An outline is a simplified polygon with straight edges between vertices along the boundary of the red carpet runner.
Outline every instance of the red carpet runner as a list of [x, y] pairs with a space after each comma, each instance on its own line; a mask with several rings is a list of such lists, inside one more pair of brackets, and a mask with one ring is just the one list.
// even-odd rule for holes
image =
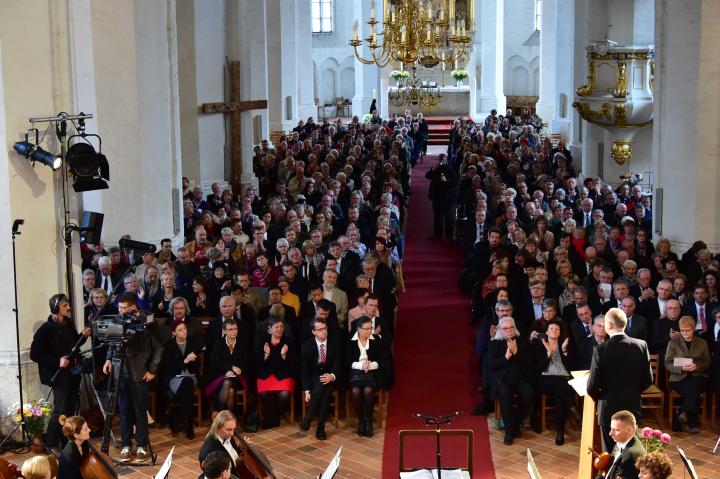
[[[461, 253], [446, 242], [432, 241], [428, 239], [432, 232], [432, 210], [427, 194], [428, 181], [424, 177], [425, 173], [435, 162], [435, 157], [427, 157], [413, 171], [413, 196], [407, 224], [406, 252], [403, 267], [406, 279], [407, 293], [401, 297], [398, 314], [394, 356], [397, 382], [391, 392], [384, 443], [383, 460], [383, 478], [397, 478], [399, 469], [399, 448], [398, 431], [404, 429], [431, 429], [412, 414], [443, 415], [460, 410], [464, 413], [443, 429], [472, 429], [474, 433], [474, 478], [495, 479], [489, 442], [486, 418], [471, 416], [469, 412], [478, 396], [476, 390], [478, 383], [476, 361], [473, 353], [474, 333], [467, 323], [469, 315], [469, 299], [462, 296], [456, 286], [461, 264]], [[405, 445], [405, 465], [412, 467], [434, 468], [436, 461], [434, 435]], [[448, 440], [442, 447], [443, 467], [464, 465], [465, 452], [458, 440]]]

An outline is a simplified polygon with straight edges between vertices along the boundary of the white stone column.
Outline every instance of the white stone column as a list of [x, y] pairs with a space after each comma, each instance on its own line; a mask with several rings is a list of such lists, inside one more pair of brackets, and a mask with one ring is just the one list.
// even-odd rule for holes
[[[556, 0], [555, 41], [556, 48], [555, 65], [555, 102], [556, 106], [549, 127], [551, 132], [561, 134], [568, 144], [572, 143], [572, 121], [575, 111], [572, 106], [575, 90], [572, 73], [574, 68], [573, 46], [574, 32], [574, 17], [575, 13], [574, 0]], [[542, 81], [542, 58], [541, 60], [541, 83]]]
[[[84, 50], [84, 45], [72, 43], [72, 57], [77, 66], [75, 73], [79, 75], [92, 69], [94, 77], [76, 78], [75, 98], [77, 109], [85, 111], [85, 105], [95, 106], [97, 131], [103, 138], [103, 152], [108, 158], [111, 174], [110, 189], [83, 193], [84, 209], [104, 213], [103, 238], [108, 243], [116, 243], [122, 234], [129, 233], [134, 239], [159, 244], [161, 239], [180, 233], [181, 211], [172, 209], [179, 199], [179, 192], [181, 164], [176, 50], [175, 35], [175, 1], [171, 0], [149, 4], [138, 0], [134, 2], [111, 3], [91, 2], [92, 60]], [[78, 40], [87, 35], [86, 9], [75, 9]], [[94, 82], [94, 91], [81, 89], [83, 84], [89, 81]], [[159, 212], [154, 215], [143, 212]]]
[[297, 20], [295, 0], [266, 0], [268, 79], [268, 103], [270, 127], [271, 132], [291, 130], [297, 123], [297, 83], [298, 78], [297, 66], [298, 60], [297, 51], [296, 22]]
[[662, 202], [653, 208], [655, 233], [668, 238], [676, 245], [674, 250], [679, 253], [696, 240], [704, 240], [714, 252], [720, 248], [720, 216], [716, 210], [720, 200], [720, 164], [717, 160], [718, 136], [720, 129], [720, 92], [717, 87], [720, 76], [720, 30], [716, 27], [720, 19], [720, 4], [715, 0], [700, 0], [693, 2], [677, 2], [670, 0], [657, 0], [656, 5], [656, 57], [654, 90], [655, 94], [653, 151], [656, 188], [662, 188]]
[[177, 39], [179, 56], [180, 94], [182, 161], [183, 175], [200, 185], [208, 187], [213, 182], [230, 178], [229, 154], [230, 148], [228, 135], [226, 140], [226, 119], [223, 114], [201, 114], [199, 106], [207, 102], [221, 102], [227, 100], [228, 82], [225, 58], [225, 33], [222, 27], [225, 23], [225, 12], [222, 0], [190, 0], [179, 2], [177, 6]]
[[[354, 61], [355, 85], [355, 94], [352, 101], [352, 115], [358, 115], [361, 119], [364, 114], [369, 113], [370, 106], [372, 101], [372, 94], [373, 90], [384, 91], [380, 89], [379, 75], [380, 69], [374, 64], [364, 65], [356, 57]], [[368, 38], [370, 34], [370, 26], [366, 22], [370, 19], [371, 10], [369, 1], [363, 2], [355, 1], [352, 8], [353, 16], [358, 21], [359, 27], [359, 39]], [[364, 58], [371, 58], [370, 49], [363, 45], [357, 49]], [[376, 2], [376, 19], [381, 20], [384, 15], [381, 2]], [[382, 22], [376, 26], [376, 31], [380, 33], [382, 26]], [[346, 36], [348, 40], [352, 39], [352, 30]], [[378, 42], [382, 41], [383, 37], [378, 34]]]
[[477, 0], [476, 11], [479, 16], [480, 35], [480, 45], [474, 45], [481, 53], [475, 55], [480, 64], [480, 93], [478, 99], [478, 114], [484, 117], [493, 109], [503, 113], [506, 109], [506, 100], [503, 90], [503, 84], [504, 66], [503, 62], [504, 28], [504, 0]]
[[[266, 10], [264, 1], [251, 1], [249, 2], [231, 2], [227, 3], [228, 15], [228, 56], [239, 59], [241, 70], [241, 100], [268, 100], [268, 67], [266, 25]], [[242, 169], [241, 182], [244, 188], [253, 182], [254, 176], [252, 166], [253, 146], [263, 139], [269, 139], [270, 132], [268, 110], [254, 110], [243, 112], [241, 117], [242, 125]]]
[[589, 0], [575, 0], [574, 9], [573, 30], [574, 34], [572, 46], [573, 67], [571, 72], [567, 74], [572, 78], [573, 86], [569, 100], [569, 106], [572, 110], [572, 133], [570, 136], [569, 147], [574, 159], [574, 168], [585, 170], [582, 166], [585, 156], [583, 151], [585, 121], [580, 117], [572, 106], [575, 96], [575, 87], [586, 84], [587, 74], [587, 66], [585, 48], [589, 41], [587, 35], [589, 11]]
[[301, 119], [305, 120], [309, 117], [316, 117], [317, 113], [317, 109], [314, 100], [314, 86], [312, 52], [312, 41], [311, 0], [296, 0], [295, 30], [296, 34], [294, 47], [297, 60], [297, 119]]
[[[468, 115], [475, 121], [483, 120], [478, 117], [477, 110], [477, 98], [478, 88], [476, 50], [474, 47], [470, 53], [468, 63], [466, 67], [468, 74], [469, 95], [468, 98]], [[476, 37], [478, 34], [476, 26]]]
[[540, 36], [540, 61], [539, 84], [539, 99], [536, 106], [537, 114], [542, 118], [543, 122], [550, 122], [556, 117], [556, 97], [557, 85], [556, 81], [557, 69], [556, 59], [558, 55], [557, 48], [557, 22], [556, 13], [558, 0], [543, 0], [541, 5], [542, 13]]

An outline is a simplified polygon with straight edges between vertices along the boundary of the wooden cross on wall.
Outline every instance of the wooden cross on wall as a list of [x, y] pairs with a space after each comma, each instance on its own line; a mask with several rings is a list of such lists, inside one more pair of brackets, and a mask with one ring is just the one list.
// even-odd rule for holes
[[231, 165], [232, 183], [233, 189], [236, 194], [240, 192], [240, 180], [242, 172], [241, 116], [241, 112], [252, 110], [263, 109], [267, 109], [267, 100], [240, 101], [240, 90], [241, 86], [240, 71], [240, 65], [239, 61], [232, 61], [227, 64], [230, 78], [230, 100], [226, 102], [205, 103], [200, 107], [203, 114], [220, 113], [231, 115]]

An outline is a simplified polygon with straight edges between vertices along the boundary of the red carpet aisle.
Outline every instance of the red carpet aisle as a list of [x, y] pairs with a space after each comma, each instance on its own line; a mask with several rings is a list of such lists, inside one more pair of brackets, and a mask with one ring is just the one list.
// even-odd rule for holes
[[[472, 429], [474, 433], [474, 478], [490, 479], [495, 478], [490, 449], [486, 418], [470, 416], [469, 412], [477, 395], [476, 390], [478, 382], [473, 351], [474, 333], [467, 323], [470, 301], [457, 290], [457, 280], [461, 264], [461, 253], [445, 242], [429, 241], [432, 230], [432, 210], [427, 194], [427, 180], [423, 177], [435, 160], [431, 156], [415, 168], [413, 176], [413, 196], [407, 226], [407, 249], [403, 266], [406, 279], [407, 293], [402, 296], [398, 313], [394, 357], [397, 382], [391, 392], [383, 455], [383, 478], [398, 478], [399, 450], [398, 431], [402, 429], [431, 429], [410, 415], [418, 412], [429, 415], [447, 414], [453, 411], [463, 411], [463, 415], [453, 420], [450, 429]], [[435, 464], [435, 440], [432, 436], [411, 447], [405, 447], [406, 463], [413, 467], [427, 467]], [[451, 441], [442, 449], [444, 465], [456, 465], [464, 462], [464, 452], [456, 441]]]

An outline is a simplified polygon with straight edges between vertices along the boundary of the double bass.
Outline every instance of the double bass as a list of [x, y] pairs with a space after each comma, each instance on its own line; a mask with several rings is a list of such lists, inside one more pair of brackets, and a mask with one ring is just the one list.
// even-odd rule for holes
[[235, 479], [277, 479], [267, 458], [264, 454], [252, 448], [248, 442], [238, 434], [234, 433], [239, 442], [239, 447], [243, 452], [242, 456], [237, 459], [236, 470], [239, 477]]

